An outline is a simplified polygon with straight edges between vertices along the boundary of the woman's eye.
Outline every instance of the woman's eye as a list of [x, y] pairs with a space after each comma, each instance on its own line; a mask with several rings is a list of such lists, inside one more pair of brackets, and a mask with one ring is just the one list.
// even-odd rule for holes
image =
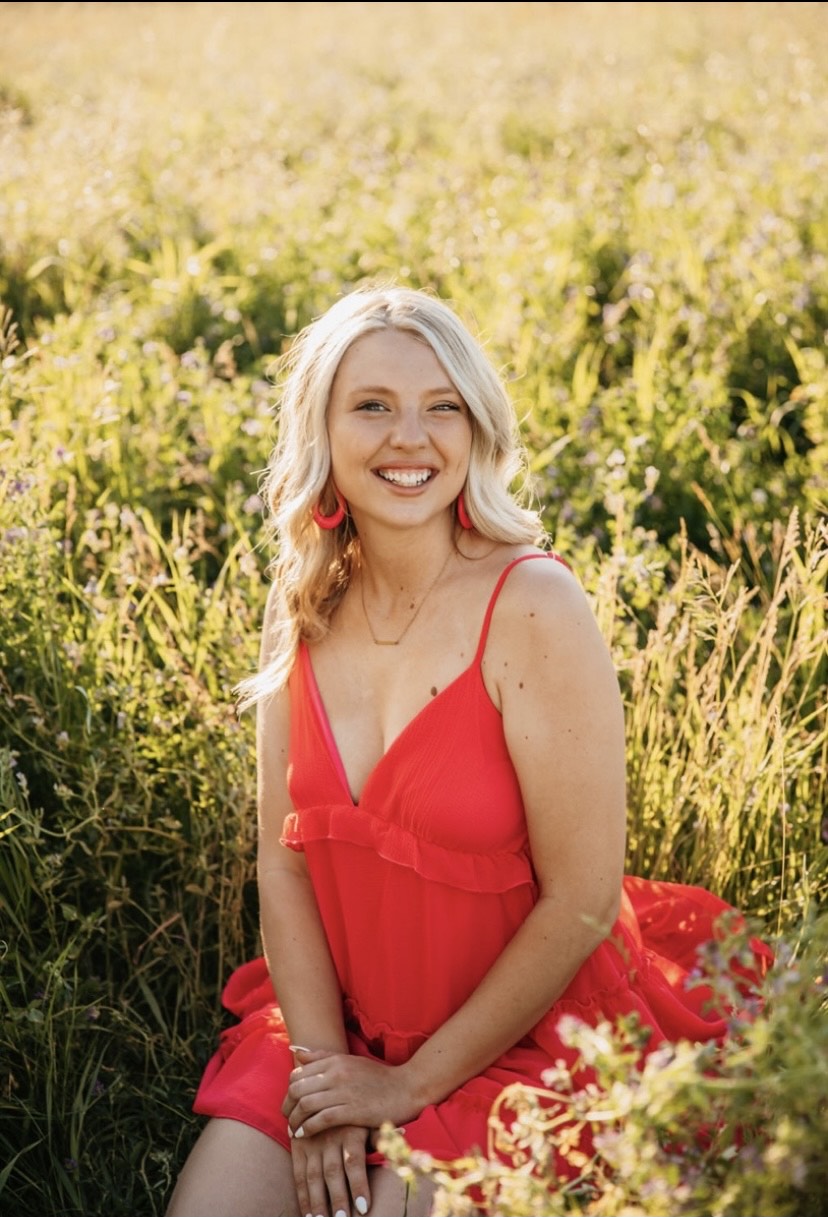
[[459, 412], [462, 408], [458, 403], [450, 401], [436, 403], [432, 408], [441, 411], [450, 411]]
[[361, 403], [358, 407], [359, 410], [364, 410], [370, 412], [378, 412], [383, 411], [387, 408], [382, 402], [375, 400], [369, 400]]

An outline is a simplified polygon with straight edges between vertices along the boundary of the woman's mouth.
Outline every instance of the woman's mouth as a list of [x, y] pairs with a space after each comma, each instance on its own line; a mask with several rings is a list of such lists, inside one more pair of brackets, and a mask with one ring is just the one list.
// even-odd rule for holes
[[410, 469], [388, 468], [380, 468], [375, 471], [380, 478], [393, 484], [407, 488], [414, 488], [424, 484], [434, 475], [434, 470], [429, 468], [414, 468]]

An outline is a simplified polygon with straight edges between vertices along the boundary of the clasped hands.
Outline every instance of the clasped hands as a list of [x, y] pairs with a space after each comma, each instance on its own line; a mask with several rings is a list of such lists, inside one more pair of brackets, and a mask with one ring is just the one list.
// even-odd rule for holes
[[290, 1134], [295, 1138], [308, 1137], [335, 1127], [358, 1126], [374, 1131], [387, 1121], [396, 1126], [420, 1113], [401, 1066], [394, 1066], [378, 1061], [341, 1053], [310, 1049], [292, 1045], [296, 1062], [281, 1110], [288, 1120]]
[[317, 1051], [291, 1045], [296, 1062], [282, 1108], [293, 1143], [292, 1158], [299, 1213], [345, 1217], [355, 1209], [360, 1216], [369, 1212], [371, 1194], [366, 1167], [367, 1138], [386, 1121], [396, 1124], [418, 1113], [401, 1066], [390, 1066], [378, 1061], [322, 1050]]

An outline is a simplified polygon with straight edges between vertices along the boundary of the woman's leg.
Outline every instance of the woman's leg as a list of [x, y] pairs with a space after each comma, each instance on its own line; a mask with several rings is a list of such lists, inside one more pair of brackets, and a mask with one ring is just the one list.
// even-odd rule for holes
[[[258, 1130], [236, 1120], [214, 1118], [209, 1121], [187, 1159], [176, 1184], [167, 1212], [167, 1217], [299, 1217], [290, 1154], [277, 1142]], [[435, 1187], [423, 1179], [409, 1187], [389, 1168], [368, 1169], [372, 1203], [367, 1217], [428, 1217]]]
[[167, 1217], [297, 1217], [298, 1206], [294, 1189], [290, 1154], [277, 1142], [258, 1130], [236, 1120], [216, 1118], [209, 1121], [187, 1159], [177, 1182], [167, 1212]]
[[375, 1168], [369, 1171], [369, 1182], [371, 1190], [371, 1206], [367, 1217], [427, 1217], [431, 1210], [431, 1204], [436, 1186], [424, 1179], [418, 1179], [416, 1185], [408, 1186], [389, 1168]]

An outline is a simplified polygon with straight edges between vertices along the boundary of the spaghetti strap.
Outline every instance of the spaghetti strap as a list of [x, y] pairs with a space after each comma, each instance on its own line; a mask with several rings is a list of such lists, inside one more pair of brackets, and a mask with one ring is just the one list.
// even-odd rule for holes
[[499, 577], [489, 601], [484, 618], [477, 650], [474, 659], [472, 666], [478, 666], [482, 658], [486, 643], [492, 616], [499, 594], [504, 583], [509, 574], [515, 566], [525, 561], [543, 558], [551, 559], [560, 563], [571, 571], [571, 566], [555, 552], [526, 554], [515, 559], [504, 568]]

